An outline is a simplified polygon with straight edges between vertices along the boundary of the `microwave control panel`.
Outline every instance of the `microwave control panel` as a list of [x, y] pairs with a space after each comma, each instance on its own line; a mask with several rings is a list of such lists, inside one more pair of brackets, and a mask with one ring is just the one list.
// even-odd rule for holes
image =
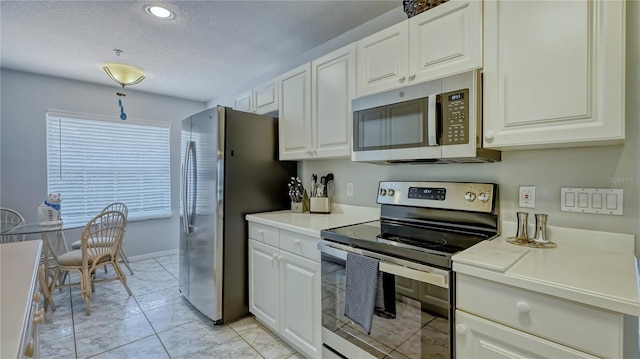
[[469, 128], [470, 122], [469, 117], [469, 89], [462, 89], [456, 91], [440, 94], [440, 98], [442, 118], [442, 144], [446, 145], [469, 144]]

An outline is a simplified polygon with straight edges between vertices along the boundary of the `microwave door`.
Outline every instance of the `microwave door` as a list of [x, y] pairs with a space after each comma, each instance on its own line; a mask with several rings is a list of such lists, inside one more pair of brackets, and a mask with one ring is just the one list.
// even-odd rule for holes
[[416, 148], [429, 146], [428, 140], [429, 136], [428, 111], [428, 101], [426, 97], [414, 100], [408, 101], [386, 106], [386, 115], [388, 119], [388, 136], [387, 141], [389, 148], [393, 149], [410, 148]]
[[354, 112], [354, 120], [355, 124], [354, 129], [355, 138], [358, 139], [354, 143], [354, 151], [362, 151], [383, 150], [387, 148], [387, 123], [388, 123], [385, 112], [385, 106]]

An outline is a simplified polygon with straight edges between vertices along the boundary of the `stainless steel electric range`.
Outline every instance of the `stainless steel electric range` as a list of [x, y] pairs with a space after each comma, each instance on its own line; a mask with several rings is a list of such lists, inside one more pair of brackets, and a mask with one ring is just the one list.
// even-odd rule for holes
[[[321, 234], [323, 239], [318, 245], [321, 252], [322, 288], [322, 320], [323, 358], [453, 358], [455, 345], [453, 331], [455, 283], [451, 260], [453, 255], [482, 241], [492, 239], [498, 235], [497, 185], [488, 183], [434, 182], [396, 182], [386, 181], [379, 184], [377, 201], [381, 206], [381, 218], [375, 221], [323, 230]], [[373, 316], [370, 333], [345, 316], [345, 294], [351, 289], [346, 286], [347, 276], [357, 272], [357, 267], [347, 274], [347, 257], [349, 253], [376, 259], [378, 263], [378, 274], [385, 279], [379, 282], [378, 295], [387, 299], [384, 310]]]

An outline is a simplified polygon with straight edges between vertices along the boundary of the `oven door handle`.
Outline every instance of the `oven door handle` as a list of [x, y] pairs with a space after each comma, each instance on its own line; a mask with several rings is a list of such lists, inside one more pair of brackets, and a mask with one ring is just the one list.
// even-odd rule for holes
[[377, 253], [364, 250], [344, 245], [324, 241], [320, 241], [317, 246], [320, 251], [328, 255], [339, 258], [346, 261], [347, 257], [347, 252], [351, 252], [357, 254], [377, 259], [379, 260], [379, 271], [418, 281], [419, 282], [427, 283], [445, 288], [449, 288], [449, 271], [415, 263]]

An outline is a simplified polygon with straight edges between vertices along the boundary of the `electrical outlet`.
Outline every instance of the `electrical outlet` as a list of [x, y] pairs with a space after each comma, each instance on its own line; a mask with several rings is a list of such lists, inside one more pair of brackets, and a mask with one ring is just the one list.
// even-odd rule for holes
[[518, 197], [519, 201], [518, 205], [522, 208], [535, 208], [535, 186], [519, 186], [519, 195]]
[[347, 182], [347, 195], [348, 197], [352, 197], [354, 192], [354, 183], [352, 182]]

